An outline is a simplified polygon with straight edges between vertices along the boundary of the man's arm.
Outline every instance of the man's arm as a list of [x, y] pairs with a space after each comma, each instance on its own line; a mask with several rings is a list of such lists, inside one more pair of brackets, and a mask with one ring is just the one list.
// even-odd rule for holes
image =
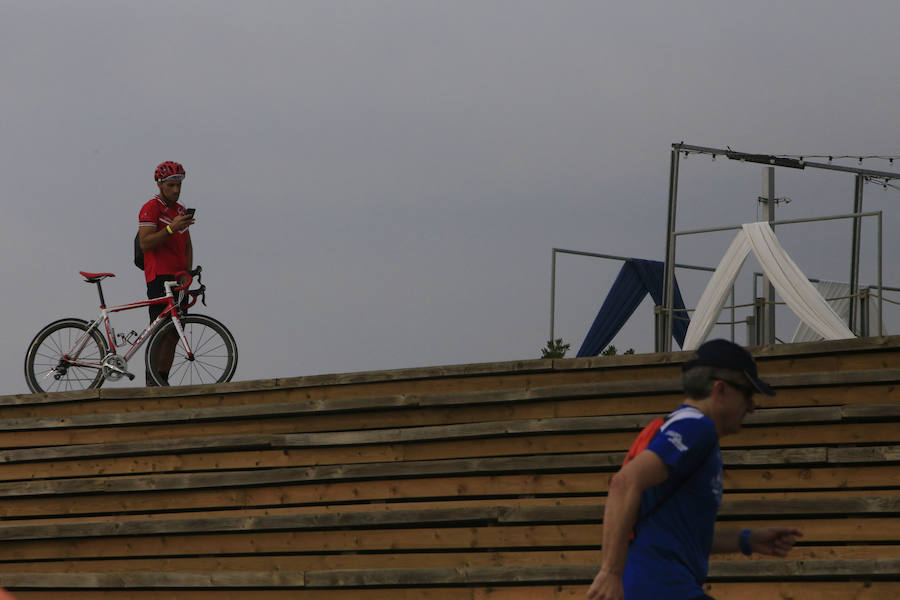
[[[798, 537], [802, 537], [802, 533], [799, 529], [787, 527], [768, 527], [750, 530], [747, 541], [752, 552], [782, 557], [786, 556], [793, 547]], [[730, 527], [717, 527], [715, 531], [712, 549], [712, 553], [732, 553], [742, 551], [740, 540], [741, 530]]]
[[623, 599], [622, 577], [626, 560], [630, 536], [639, 512], [641, 495], [643, 491], [666, 480], [669, 474], [668, 468], [659, 456], [652, 451], [644, 451], [627, 464], [612, 478], [607, 498], [603, 521], [603, 539], [602, 543], [603, 563], [587, 594], [588, 600], [619, 600]]
[[[140, 226], [138, 231], [141, 250], [145, 252], [152, 250], [163, 243], [170, 235], [165, 227], [157, 231], [154, 226]], [[192, 218], [186, 215], [179, 215], [173, 219], [169, 227], [175, 232], [183, 230], [195, 222]]]

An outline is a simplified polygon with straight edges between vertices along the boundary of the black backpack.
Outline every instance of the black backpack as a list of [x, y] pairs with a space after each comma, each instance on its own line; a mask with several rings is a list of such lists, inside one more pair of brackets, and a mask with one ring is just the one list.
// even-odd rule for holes
[[141, 248], [140, 243], [139, 233], [136, 233], [134, 240], [134, 263], [137, 268], [144, 270], [144, 254]]

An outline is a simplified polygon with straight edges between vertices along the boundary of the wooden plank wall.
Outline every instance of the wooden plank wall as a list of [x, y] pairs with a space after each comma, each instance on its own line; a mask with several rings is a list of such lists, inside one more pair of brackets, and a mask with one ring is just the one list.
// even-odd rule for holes
[[[638, 429], [680, 403], [679, 367], [687, 352], [590, 359], [542, 360], [248, 382], [190, 388], [113, 389], [78, 394], [0, 396], [0, 583], [21, 598], [214, 598], [433, 599], [582, 598], [601, 558], [602, 514], [608, 483]], [[721, 600], [753, 598], [878, 599], [900, 596], [900, 337], [756, 348], [762, 373], [778, 388], [778, 397], [764, 400], [741, 434], [724, 440], [725, 494], [720, 519], [744, 524], [797, 523], [806, 534], [789, 561], [722, 555], [711, 564], [709, 592]]]

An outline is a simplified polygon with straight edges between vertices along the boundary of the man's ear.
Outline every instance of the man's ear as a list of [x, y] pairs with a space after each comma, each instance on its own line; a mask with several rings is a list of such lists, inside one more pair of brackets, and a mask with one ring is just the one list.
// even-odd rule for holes
[[722, 380], [714, 380], [712, 390], [711, 396], [718, 398], [722, 397], [724, 394], [724, 389], [726, 385]]

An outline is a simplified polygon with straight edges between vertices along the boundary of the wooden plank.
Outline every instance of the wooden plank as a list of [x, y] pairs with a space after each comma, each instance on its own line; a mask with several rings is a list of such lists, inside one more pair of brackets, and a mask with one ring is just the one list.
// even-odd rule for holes
[[725, 470], [724, 475], [724, 484], [727, 490], [804, 490], [822, 489], [881, 488], [900, 487], [900, 468], [892, 465], [887, 466], [810, 469], [767, 469]]
[[[258, 555], [228, 556], [194, 556], [163, 558], [130, 558], [81, 561], [0, 562], [0, 572], [39, 573], [191, 572], [214, 571], [327, 571], [332, 570], [490, 567], [509, 566], [525, 567], [555, 565], [584, 565], [596, 567], [602, 562], [601, 550], [532, 550], [527, 548], [517, 551], [390, 553]], [[900, 559], [900, 545], [850, 546], [835, 546], [797, 546], [791, 552], [789, 560], [855, 560]], [[739, 554], [715, 556], [715, 562], [728, 561], [746, 562], [747, 558]], [[758, 557], [752, 560], [772, 560], [771, 557]]]
[[[526, 485], [516, 487], [517, 480], [512, 478], [507, 482], [481, 489], [465, 481], [409, 481], [385, 482], [383, 486], [346, 487], [343, 491], [335, 491], [329, 487], [306, 496], [289, 488], [278, 487], [244, 491], [226, 490], [199, 493], [187, 491], [176, 495], [145, 495], [132, 504], [120, 504], [118, 498], [67, 496], [57, 500], [50, 508], [36, 507], [25, 501], [17, 511], [4, 503], [4, 512], [19, 518], [17, 524], [53, 524], [89, 521], [101, 516], [111, 521], [162, 519], [192, 519], [210, 516], [208, 510], [214, 510], [217, 517], [239, 517], [325, 513], [425, 510], [473, 508], [586, 507], [589, 520], [597, 520], [603, 513], [604, 497], [590, 488], [596, 484], [588, 479], [581, 485], [559, 480], [547, 481], [547, 490], [563, 486], [571, 495], [528, 493], [541, 489], [539, 481], [531, 489]], [[801, 517], [816, 514], [883, 514], [900, 499], [900, 489], [876, 491], [854, 490], [819, 492], [726, 494], [720, 516], [725, 519], [741, 516], [796, 514]], [[423, 495], [421, 488], [429, 485], [446, 486]], [[571, 516], [563, 515], [549, 520], [556, 521], [571, 520]], [[855, 504], [851, 499], [864, 498]], [[447, 491], [445, 498], [437, 495]]]
[[[262, 454], [251, 454], [247, 450], [274, 444], [274, 440], [248, 439], [241, 443], [232, 445], [219, 440], [227, 452], [213, 453], [195, 451], [199, 449], [215, 448], [218, 441], [214, 438], [207, 443], [201, 440], [174, 440], [160, 444], [159, 456], [153, 457], [149, 445], [144, 456], [123, 456], [119, 445], [104, 445], [51, 447], [65, 457], [79, 457], [82, 449], [87, 457], [100, 457], [93, 460], [68, 460], [41, 464], [19, 463], [0, 464], [0, 481], [19, 480], [38, 477], [43, 479], [82, 476], [104, 473], [107, 477], [119, 474], [166, 472], [202, 468], [201, 461], [205, 456], [213, 465], [208, 468], [222, 471], [247, 465], [247, 457], [254, 456], [254, 465], [276, 466], [262, 460]], [[501, 473], [510, 469], [543, 471], [554, 470], [617, 470], [625, 456], [622, 451], [572, 456], [560, 455], [516, 457], [453, 459], [438, 461], [409, 461], [397, 463], [320, 467], [313, 473], [304, 474], [303, 478], [366, 478], [461, 473]], [[814, 448], [730, 450], [723, 451], [723, 461], [726, 466], [783, 465], [821, 464], [827, 462], [828, 453], [826, 447]], [[236, 454], [231, 450], [242, 447], [248, 449], [237, 455], [245, 458], [236, 462], [228, 459]], [[189, 465], [175, 453], [192, 452]], [[891, 447], [881, 447], [884, 461], [890, 460]], [[873, 450], [871, 462], [877, 462], [879, 454]], [[233, 485], [241, 485], [239, 473]]]
[[249, 531], [224, 534], [152, 535], [129, 537], [91, 537], [9, 540], [0, 546], [0, 560], [70, 560], [107, 558], [241, 555], [334, 552], [413, 552], [441, 550], [470, 552], [516, 548], [553, 547], [563, 550], [595, 547], [603, 529], [598, 525], [506, 526], [492, 526], [483, 527], [459, 527], [387, 530], [360, 530]]
[[589, 582], [596, 573], [596, 567], [581, 565], [556, 565], [524, 568], [510, 567], [496, 567], [409, 569], [384, 569], [366, 570], [360, 569], [337, 571], [314, 571], [305, 573], [308, 587], [325, 588], [344, 587], [401, 586], [494, 584], [517, 583], [556, 583]]
[[41, 589], [120, 589], [138, 588], [147, 589], [164, 588], [210, 588], [214, 589], [243, 588], [301, 588], [306, 586], [305, 573], [294, 571], [264, 571], [248, 572], [244, 571], [224, 572], [214, 571], [199, 573], [131, 572], [103, 573], [0, 573], [0, 586], [12, 589], [20, 588]]
[[[623, 371], [631, 375], [636, 369], [641, 371], [639, 378], [647, 378], [647, 368], [666, 365], [669, 372], [677, 372], [676, 367], [691, 355], [687, 352], [675, 352], [668, 354], [649, 354], [615, 357], [601, 357], [589, 359], [536, 360], [420, 368], [389, 371], [312, 376], [256, 382], [237, 382], [207, 386], [190, 386], [178, 388], [179, 395], [202, 394], [221, 394], [246, 391], [263, 391], [271, 389], [317, 388], [403, 381], [416, 382], [432, 379], [453, 378], [464, 381], [492, 378], [512, 373], [538, 374], [593, 369], [608, 371]], [[863, 357], [863, 363], [876, 363], [875, 368], [889, 368], [896, 360], [898, 341], [896, 337], [887, 337], [875, 342], [853, 340], [854, 346], [841, 346], [833, 342], [822, 342], [811, 345], [793, 344], [754, 349], [764, 374], [786, 370], [781, 366], [786, 363], [789, 370], [797, 371], [796, 366], [801, 365], [805, 371], [830, 371], [845, 370], [836, 367], [848, 358]], [[171, 395], [172, 389], [118, 388], [81, 392], [76, 401], [102, 394], [106, 398], [130, 399]], [[25, 396], [0, 397], [0, 403], [19, 404], [26, 401]], [[71, 393], [35, 395], [45, 399], [49, 395], [54, 402], [63, 402]], [[823, 356], [830, 361], [823, 363], [817, 363]]]
[[[539, 567], [496, 567], [408, 569], [360, 569], [337, 571], [312, 571], [306, 573], [307, 586], [321, 588], [340, 587], [455, 585], [522, 583], [572, 583], [577, 582], [590, 583], [597, 570], [596, 566], [580, 565], [556, 565]], [[900, 559], [877, 559], [873, 560], [818, 560], [800, 561], [784, 560], [711, 562], [709, 578], [715, 580], [739, 578], [745, 580], [776, 577], [795, 578], [847, 577], [862, 578], [893, 576], [900, 580]]]
[[[13, 589], [20, 587], [35, 589], [88, 589], [225, 588], [325, 588], [346, 587], [359, 588], [393, 586], [410, 587], [444, 585], [547, 583], [583, 583], [591, 580], [597, 568], [592, 565], [555, 565], [526, 567], [498, 567], [343, 570], [300, 572], [292, 571], [173, 573], [124, 572], [112, 575], [105, 573], [0, 573], [0, 585]], [[825, 561], [818, 560], [802, 561], [784, 560], [711, 562], [709, 576], [712, 581], [737, 578], [744, 579], [782, 577], [799, 578], [846, 577], [865, 578], [887, 576], [897, 577], [900, 570], [900, 561], [893, 559]]]
[[795, 427], [781, 426], [745, 428], [739, 433], [723, 439], [721, 443], [723, 448], [739, 446], [764, 446], [781, 447], [799, 445], [818, 445], [826, 442], [834, 444], [888, 444], [895, 443], [899, 429], [896, 423], [851, 423], [830, 425], [800, 425]]
[[[857, 582], [793, 582], [714, 583], [707, 586], [706, 591], [723, 600], [795, 599], [810, 600], [888, 600], [896, 591], [896, 582], [889, 581]], [[365, 589], [365, 600], [523, 600], [584, 600], [587, 588], [586, 584], [573, 585], [487, 586], [469, 587], [377, 588]], [[222, 592], [201, 590], [136, 590], [60, 591], [44, 590], [32, 592], [27, 591], [15, 591], [18, 599], [34, 598], [46, 600], [221, 600]], [[360, 594], [357, 589], [336, 589], [252, 590], [229, 590], [228, 598], [235, 600], [320, 600], [359, 600]]]
[[[863, 382], [838, 385], [812, 385], [808, 387], [789, 387], [785, 385], [779, 386], [777, 394], [774, 398], [766, 397], [758, 397], [757, 401], [762, 405], [768, 407], [815, 406], [838, 406], [876, 403], [885, 404], [898, 401], [900, 390], [894, 383], [870, 384]], [[844, 372], [848, 378], [858, 372]], [[798, 375], [791, 381], [799, 381], [802, 376]]]
[[[801, 498], [786, 500], [772, 499], [765, 501], [731, 499], [725, 496], [719, 513], [720, 517], [740, 516], [789, 515], [809, 516], [817, 514], [863, 515], [868, 514], [900, 513], [900, 497], [861, 497]], [[900, 538], [900, 531], [897, 531], [898, 538]]]
[[[389, 410], [395, 419], [399, 413], [409, 420], [414, 415], [422, 420], [404, 422], [408, 424], [432, 424], [454, 420], [466, 421], [502, 418], [501, 412], [506, 411], [506, 418], [521, 416], [541, 417], [662, 412], [677, 406], [681, 398], [680, 382], [674, 377], [669, 379], [602, 382], [533, 387], [525, 385], [507, 389], [438, 394], [432, 390], [415, 394], [405, 390], [393, 395], [368, 396], [300, 393], [295, 390], [268, 389], [252, 393], [246, 391], [212, 395], [115, 399], [45, 404], [2, 404], [2, 400], [14, 397], [0, 397], [0, 405], [5, 418], [30, 418], [72, 416], [77, 414], [167, 412], [179, 409], [254, 406], [284, 404], [308, 405], [310, 417], [318, 412], [339, 415], [345, 429], [369, 428], [367, 419], [353, 419], [359, 412], [369, 412], [368, 417], [382, 420], [381, 427], [388, 424], [382, 411]], [[900, 370], [879, 370], [778, 375], [772, 379], [779, 391], [778, 397], [759, 399], [766, 406], [837, 405], [894, 400]], [[309, 430], [323, 429], [325, 425], [312, 423]], [[463, 406], [473, 414], [462, 414]], [[865, 386], [865, 393], [860, 393], [859, 386]], [[438, 411], [454, 407], [455, 411]], [[480, 419], [474, 415], [485, 413]]]
[[[0, 431], [18, 431], [134, 425], [161, 424], [258, 418], [285, 417], [310, 414], [368, 410], [377, 410], [471, 404], [491, 404], [530, 401], [541, 399], [558, 399], [602, 395], [603, 390], [594, 385], [580, 384], [576, 386], [542, 388], [538, 390], [510, 390], [491, 394], [487, 393], [423, 396], [410, 394], [377, 397], [344, 399], [333, 401], [281, 402], [246, 405], [191, 408], [161, 411], [127, 412], [31, 418], [8, 418], [0, 422]], [[761, 422], [796, 421], [840, 421], [840, 411], [830, 412], [828, 408], [806, 408], [761, 409], [747, 419]], [[655, 392], [676, 393], [681, 385], [671, 380], [661, 381], [630, 382], [628, 386], [621, 385], [610, 392], [616, 395]], [[871, 416], [898, 416], [897, 409], [898, 403], [850, 408], [851, 413], [864, 411]], [[896, 378], [900, 381], [900, 369]], [[610, 416], [613, 420], [622, 417]]]
[[[63, 460], [38, 464], [23, 462], [31, 456], [28, 450], [11, 452], [0, 456], [0, 482], [36, 478], [48, 479], [103, 474], [161, 473], [185, 470], [224, 470], [251, 466], [286, 467], [289, 463], [265, 460], [265, 456], [285, 456], [281, 451], [255, 452], [256, 448], [279, 448], [278, 438], [270, 436], [237, 436], [233, 438], [193, 438], [155, 442], [119, 444], [64, 446], [36, 449], [35, 454], [44, 458], [55, 455], [59, 458], [92, 458], [92, 460]], [[407, 476], [448, 473], [448, 465], [458, 464], [458, 472], [501, 472], [508, 469], [567, 470], [578, 469], [578, 458], [554, 455], [513, 458], [453, 459], [442, 461], [392, 463], [361, 468], [348, 465], [339, 474], [344, 477], [388, 477], [400, 474]], [[797, 464], [819, 464], [827, 462], [827, 448], [807, 448], [728, 450], [722, 452], [725, 466], [737, 466]], [[621, 451], [580, 455], [587, 460], [582, 467], [617, 469], [625, 455]], [[884, 448], [882, 460], [890, 460], [891, 447], [873, 447], [871, 463], [879, 461], [877, 448]], [[222, 452], [197, 452], [221, 447]], [[177, 456], [187, 452], [191, 456]]]
[[862, 385], [885, 384], [892, 384], [897, 383], [900, 376], [900, 369], [894, 368], [870, 369], [840, 370], [826, 370], [806, 372], [793, 372], [775, 373], [767, 375], [760, 373], [763, 378], [780, 392], [791, 388], [800, 387], [849, 386], [857, 387]]
[[887, 600], [896, 597], [898, 583], [894, 581], [802, 581], [793, 581], [781, 582], [766, 582], [740, 583], [714, 582], [706, 585], [703, 590], [711, 596], [725, 600], [759, 600], [764, 599], [795, 600]]
[[889, 446], [868, 446], [848, 448], [828, 448], [828, 462], [840, 464], [847, 463], [869, 463], [885, 461], [900, 461], [900, 445], [893, 445]]
[[[177, 518], [185, 513], [216, 509], [218, 515], [226, 515], [225, 510], [239, 510], [241, 514], [267, 514], [274, 510], [301, 512], [422, 509], [470, 506], [519, 506], [533, 504], [591, 504], [602, 512], [603, 495], [608, 488], [608, 479], [588, 472], [562, 475], [505, 475], [402, 479], [238, 488], [195, 489], [191, 486], [175, 491], [150, 491], [142, 493], [99, 493], [56, 497], [7, 497], [0, 505], [0, 516], [9, 519], [63, 519], [70, 515], [110, 515], [116, 518], [151, 518], [157, 512], [161, 518]], [[817, 491], [785, 492], [777, 489], [773, 492], [735, 493], [726, 488], [724, 511], [728, 512], [729, 501], [766, 503], [775, 500], [795, 500], [829, 502], [835, 498], [873, 497], [900, 498], [900, 489], [872, 491], [866, 488], [835, 491]]]
[[[524, 598], [539, 600], [583, 600], [585, 593], [584, 586], [565, 586], [552, 585], [548, 586], [457, 587], [399, 588], [379, 588], [365, 589], [365, 600], [520, 600]], [[16, 599], [36, 598], [42, 600], [222, 600], [223, 592], [212, 590], [67, 590], [63, 591], [43, 590], [33, 592], [16, 590]], [[228, 589], [227, 599], [236, 600], [359, 600], [361, 594], [357, 589], [301, 589], [279, 590], [262, 589], [248, 590]]]
[[[579, 384], [531, 389], [515, 389], [496, 392], [475, 392], [459, 394], [401, 394], [390, 396], [355, 398], [339, 398], [327, 401], [278, 402], [256, 403], [250, 405], [201, 407], [175, 410], [141, 411], [110, 414], [90, 414], [48, 418], [9, 418], [0, 427], [9, 431], [55, 428], [78, 428], [156, 423], [198, 422], [206, 420], [235, 419], [252, 417], [267, 418], [278, 416], [312, 415], [345, 412], [357, 412], [366, 408], [372, 411], [462, 406], [487, 410], [486, 405], [495, 408], [519, 404], [532, 404], [539, 400], [555, 399], [562, 401], [575, 398], [600, 400], [604, 394], [612, 394], [619, 402], [619, 409], [626, 408], [624, 400], [635, 393], [668, 392], [665, 398], [672, 398], [674, 402], [660, 402], [661, 398], [650, 397], [656, 410], [667, 410], [676, 404], [678, 383], [671, 380], [601, 384]], [[868, 379], [887, 379], [885, 372], [879, 370], [865, 372]], [[543, 415], [552, 414], [552, 403], [545, 403]], [[778, 405], [777, 399], [761, 401], [764, 405], [773, 401], [772, 407]], [[896, 402], [893, 409], [887, 404], [884, 410], [896, 410]], [[822, 376], [834, 378], [836, 374], [826, 373]], [[900, 370], [896, 370], [894, 378], [900, 378]], [[467, 419], [478, 419], [473, 412]], [[751, 418], [761, 419], [761, 412]], [[857, 383], [865, 380], [856, 376]], [[601, 406], [608, 403], [593, 402]], [[366, 421], [356, 420], [357, 425]]]
[[844, 419], [877, 419], [896, 418], [900, 417], [900, 402], [889, 404], [870, 404], [851, 406], [846, 406], [842, 408], [842, 415]]
[[[494, 473], [518, 469], [540, 471], [617, 470], [621, 459], [621, 448], [633, 440], [633, 433], [599, 435], [514, 437], [470, 441], [366, 446], [364, 450], [352, 446], [338, 447], [232, 451], [136, 456], [44, 463], [39, 468], [30, 463], [0, 465], [0, 497], [58, 493], [113, 492], [193, 486], [199, 487], [272, 484], [303, 480], [425, 476], [463, 472]], [[785, 471], [779, 467], [786, 465], [813, 465], [827, 461], [824, 448], [726, 450], [723, 454], [726, 466], [764, 466], [790, 477], [809, 478], [807, 471]], [[821, 441], [823, 434], [802, 436], [805, 432], [796, 427], [792, 442]], [[833, 434], [837, 441], [852, 432], [847, 427]], [[890, 432], [890, 424], [871, 424], [866, 426]], [[884, 450], [884, 462], [891, 462], [892, 450]], [[878, 465], [860, 470], [861, 476]], [[96, 473], [105, 473], [103, 478], [89, 477]], [[233, 472], [233, 470], [256, 469], [252, 472]], [[786, 437], [792, 433], [789, 429], [781, 433]], [[42, 480], [22, 481], [40, 476]], [[863, 428], [859, 435], [873, 430]], [[612, 452], [592, 452], [599, 449]], [[472, 456], [475, 451], [483, 456]]]
[[263, 555], [249, 556], [202, 556], [159, 558], [132, 558], [80, 561], [0, 562], [0, 571], [24, 573], [136, 572], [258, 571], [337, 570], [359, 568], [420, 568], [494, 566], [542, 566], [557, 564], [599, 565], [602, 557], [599, 550], [547, 551], [525, 549], [517, 552], [388, 553]]
[[717, 561], [710, 561], [709, 580], [768, 578], [794, 579], [801, 578], [874, 578], [887, 576], [900, 580], [900, 559], [890, 558], [878, 558], [865, 560], [807, 560], [803, 561], [791, 560]]
[[[202, 555], [208, 556], [275, 553], [398, 552], [444, 551], [461, 552], [527, 550], [535, 547], [560, 550], [595, 549], [602, 535], [602, 525], [578, 522], [577, 524], [456, 526], [388, 529], [286, 529], [271, 531], [250, 527], [227, 533], [173, 533], [166, 535], [125, 536], [113, 531], [110, 536], [94, 537], [86, 527], [59, 526], [57, 535], [44, 539], [7, 540], [0, 547], [0, 560], [43, 560], [156, 557]], [[742, 521], [749, 527], [769, 525], [793, 525], [804, 531], [804, 544], [881, 543], [896, 544], [900, 518], [824, 518], [756, 521], [752, 519]], [[64, 538], [61, 533], [86, 533], [79, 537]], [[155, 524], [171, 529], [169, 522]], [[280, 519], [287, 527], [290, 519]]]
[[[453, 527], [463, 525], [508, 524], [599, 523], [604, 512], [600, 502], [590, 505], [457, 507], [452, 505], [439, 509], [289, 513], [244, 516], [150, 519], [108, 519], [86, 518], [67, 523], [13, 524], [0, 525], [0, 539], [7, 541], [40, 539], [161, 535], [219, 532], [321, 530], [406, 527], [411, 526]], [[737, 516], [755, 519], [769, 515], [794, 515], [807, 519], [823, 514], [826, 518], [814, 520], [817, 527], [834, 515], [845, 517], [900, 513], [900, 498], [895, 497], [860, 497], [821, 499], [773, 499], [763, 502], [752, 500], [726, 500], [722, 515], [727, 518]], [[853, 521], [872, 522], [880, 519], [868, 518]], [[885, 522], [900, 523], [884, 517]], [[900, 531], [888, 532], [900, 537]]]
[[[129, 442], [116, 442], [101, 444], [79, 444], [0, 451], [0, 479], [28, 478], [17, 474], [18, 470], [9, 468], [9, 465], [28, 462], [77, 459], [82, 458], [114, 458], [129, 461], [136, 455], [143, 456], [182, 453], [195, 453], [199, 451], [220, 449], [226, 451], [289, 447], [282, 444], [284, 437], [276, 435], [232, 435], [228, 436], [195, 437]], [[794, 462], [823, 462], [826, 458], [825, 448], [788, 448], [784, 449], [767, 449], [740, 451], [724, 451], [723, 458], [742, 464], [752, 464]], [[22, 473], [33, 473], [39, 468], [43, 477], [52, 477], [54, 468], [52, 463], [48, 466], [28, 465]], [[116, 470], [113, 462], [103, 465], [104, 472], [121, 472]], [[618, 456], [616, 460], [620, 461], [624, 455]]]
[[[658, 414], [534, 419], [369, 430], [308, 433], [284, 433], [278, 445], [290, 447], [333, 446], [477, 438], [515, 435], [589, 432], [637, 431]], [[199, 436], [289, 432], [297, 424], [290, 418], [193, 423], [189, 416], [200, 412], [191, 410], [168, 416], [188, 419], [183, 424], [161, 418], [159, 426], [125, 427], [134, 421], [130, 415], [127, 423], [115, 422], [124, 415], [86, 415], [56, 419], [11, 419], [6, 426], [15, 431], [27, 426], [37, 428], [26, 432], [32, 439], [26, 446], [78, 444], [135, 440], [134, 452], [141, 452], [149, 439], [170, 438], [188, 434]], [[827, 423], [841, 421], [841, 409], [836, 407], [800, 407], [757, 411], [747, 419], [745, 431], [760, 431], [759, 425], [766, 424], [769, 432], [778, 424]], [[118, 424], [115, 428], [106, 429], [68, 430], [77, 422], [97, 419], [109, 417], [109, 424]], [[885, 405], [880, 409], [872, 406], [866, 410], [870, 418], [880, 416], [885, 419], [895, 416], [895, 406]], [[0, 433], [0, 445], [21, 442], [26, 431]], [[124, 446], [121, 452], [129, 452]]]

